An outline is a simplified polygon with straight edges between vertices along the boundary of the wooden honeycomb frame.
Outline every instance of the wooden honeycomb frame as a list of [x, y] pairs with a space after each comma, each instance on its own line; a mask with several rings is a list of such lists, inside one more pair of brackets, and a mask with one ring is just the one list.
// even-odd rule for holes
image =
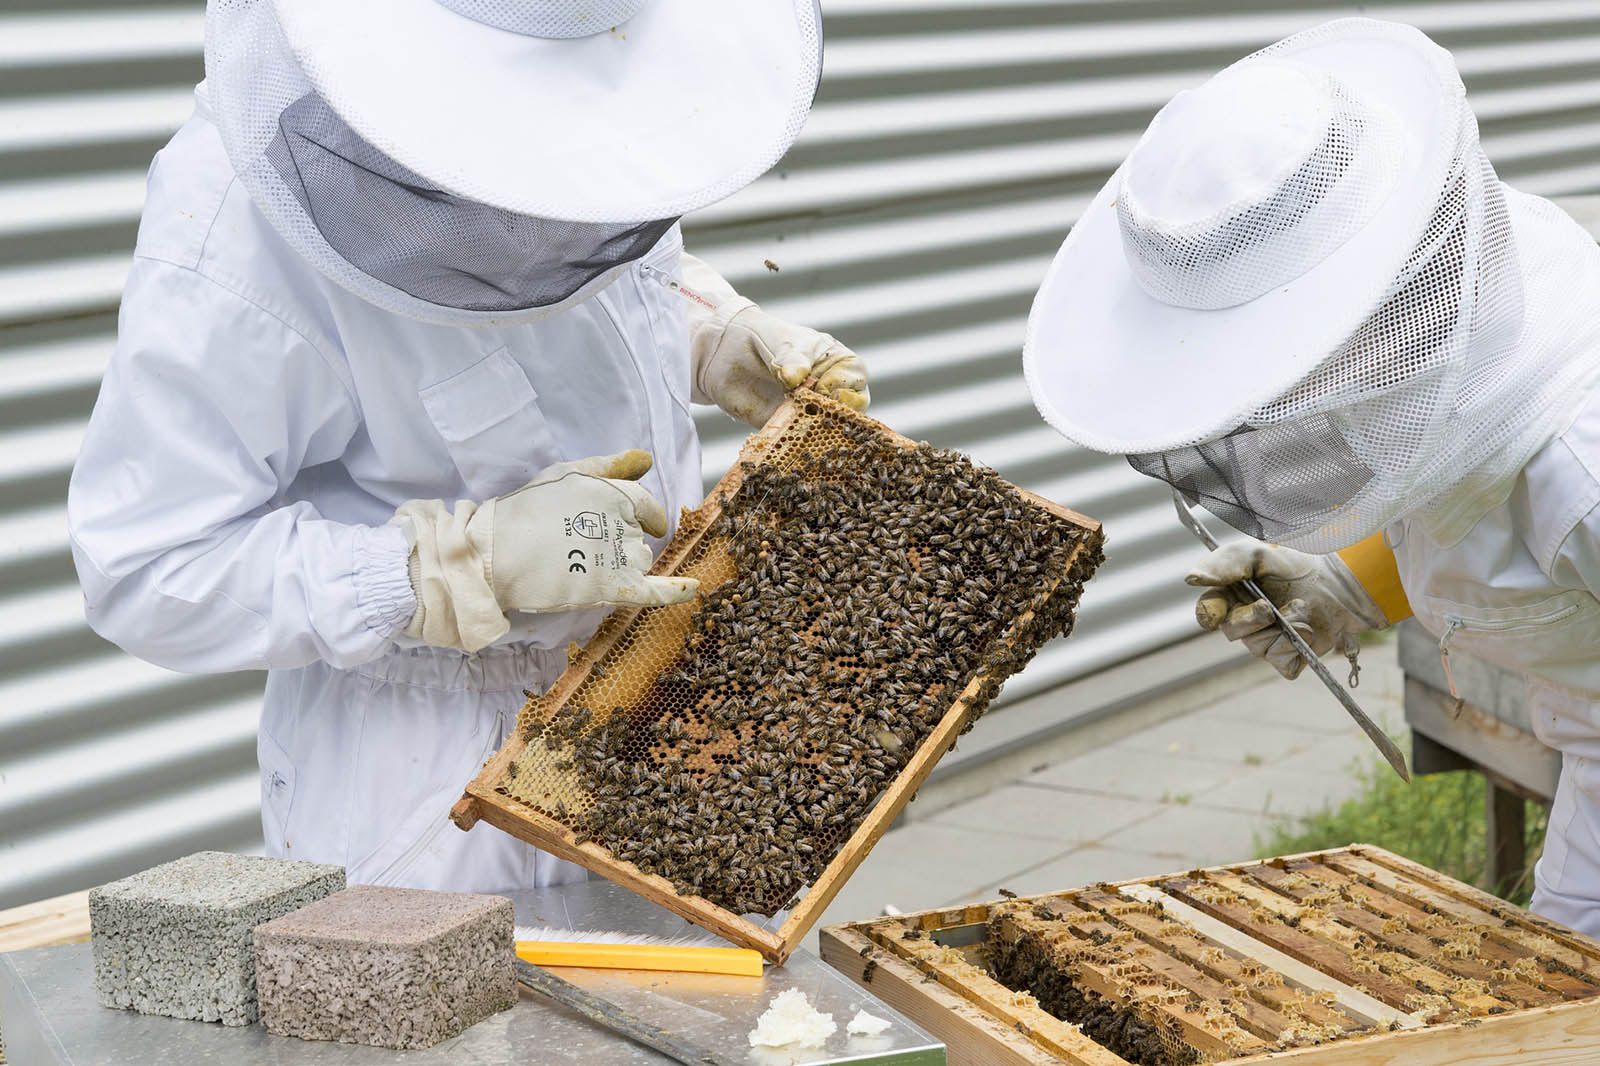
[[[598, 843], [583, 841], [571, 827], [499, 790], [508, 769], [529, 745], [519, 728], [469, 785], [450, 816], [464, 830], [482, 820], [539, 848], [580, 865], [740, 945], [756, 949], [775, 964], [785, 960], [920, 787], [938, 761], [968, 727], [999, 680], [983, 667], [951, 702], [939, 722], [775, 931], [700, 897], [679, 894], [671, 882], [618, 859]], [[858, 413], [813, 393], [803, 392], [781, 407], [765, 427], [747, 440], [738, 460], [695, 511], [686, 511], [676, 534], [657, 559], [652, 574], [678, 574], [721, 514], [719, 500], [732, 498], [744, 479], [746, 464], [760, 464], [770, 447], [802, 420], [823, 417], [858, 421], [899, 446], [912, 447], [916, 444]], [[544, 702], [558, 709], [571, 699], [603, 659], [608, 680], [619, 673], [642, 692], [658, 668], [615, 649], [644, 640], [651, 646], [680, 648], [687, 634], [687, 613], [665, 608], [656, 610], [622, 609], [613, 612], [545, 695]], [[1059, 579], [1041, 586], [1034, 605], [1046, 603], [1061, 581], [1085, 577], [1099, 557], [1102, 536], [1098, 522], [1018, 488], [1022, 500], [1085, 533]], [[1033, 617], [1032, 607], [1011, 623], [1009, 635], [1025, 634]], [[703, 588], [708, 587], [706, 572], [700, 572]]]
[[[949, 944], [981, 941], [992, 917], [1038, 908], [1057, 919], [1064, 933], [1086, 942], [1110, 932], [1132, 946], [1127, 971], [1090, 963], [1074, 983], [1165, 1016], [1171, 1031], [1184, 1033], [1202, 1061], [1239, 1066], [1282, 1063], [1297, 1066], [1579, 1066], [1600, 1061], [1600, 943], [1382, 849], [1354, 844], [1344, 849], [827, 927], [820, 933], [823, 958], [946, 1041], [952, 1066], [1130, 1066], [1126, 1060], [985, 973]], [[1235, 1011], [1270, 1018], [1274, 1006], [1312, 1001], [1346, 1032], [1323, 1043], [1280, 1049], [1257, 1038], [1206, 1047], [1206, 1015], [1216, 1003], [1239, 993], [1241, 983], [1257, 990]], [[1498, 967], [1502, 959], [1517, 966], [1501, 970], [1490, 991], [1470, 986], [1442, 998], [1451, 1002], [1410, 1012], [1401, 1001], [1413, 992], [1396, 975], [1423, 982], [1430, 966], [1459, 973]], [[1483, 937], [1476, 956], [1442, 949], [1429, 961], [1429, 940], [1416, 932], [1421, 922], [1436, 927], [1433, 939], [1454, 943], [1439, 930], [1454, 924], [1461, 938]], [[1323, 913], [1302, 917], [1309, 879], [1326, 870], [1320, 885], [1343, 884], [1346, 891]], [[1154, 997], [1138, 981], [1158, 972], [1189, 995]], [[1372, 973], [1356, 960], [1381, 957], [1389, 968]], [[1250, 898], [1249, 908], [1234, 906], [1229, 896]]]

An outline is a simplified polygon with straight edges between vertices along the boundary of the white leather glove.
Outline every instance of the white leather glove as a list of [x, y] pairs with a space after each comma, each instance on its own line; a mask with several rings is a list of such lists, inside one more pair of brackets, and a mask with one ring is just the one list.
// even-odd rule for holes
[[1336, 648], [1353, 660], [1361, 631], [1386, 628], [1389, 623], [1375, 602], [1337, 554], [1314, 555], [1254, 541], [1229, 544], [1209, 555], [1186, 576], [1187, 584], [1207, 587], [1196, 603], [1196, 620], [1203, 630], [1221, 630], [1229, 640], [1242, 641], [1251, 653], [1271, 664], [1284, 678], [1293, 679], [1305, 668], [1305, 661], [1278, 626], [1267, 603], [1249, 596], [1235, 583], [1252, 577], [1319, 657]]
[[642, 535], [665, 536], [669, 525], [663, 507], [636, 481], [653, 465], [649, 453], [634, 449], [618, 454], [553, 465], [516, 491], [482, 504], [460, 500], [452, 513], [440, 500], [412, 500], [398, 508], [393, 522], [408, 532], [414, 546], [408, 565], [418, 608], [404, 632], [431, 645], [474, 653], [509, 632], [508, 611], [537, 613], [599, 607], [664, 605], [692, 600], [699, 587], [695, 579], [648, 576], [653, 556]]
[[764, 312], [753, 302], [737, 294], [728, 282], [702, 261], [686, 253], [682, 257], [683, 283], [678, 287], [688, 300], [690, 333], [692, 399], [699, 403], [714, 403], [731, 416], [759, 429], [792, 390], [814, 377], [817, 390], [857, 410], [865, 410], [870, 399], [865, 364], [858, 355], [826, 333], [789, 323]]

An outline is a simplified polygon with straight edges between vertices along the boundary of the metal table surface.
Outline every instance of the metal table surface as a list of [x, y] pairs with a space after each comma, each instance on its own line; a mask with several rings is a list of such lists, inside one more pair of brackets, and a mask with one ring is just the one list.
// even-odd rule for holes
[[[255, 1066], [373, 1066], [403, 1062], [407, 1066], [658, 1066], [672, 1061], [603, 1030], [576, 1014], [524, 989], [517, 1005], [428, 1050], [406, 1052], [271, 1036], [259, 1025], [234, 1028], [101, 1008], [94, 995], [89, 944], [0, 954], [0, 1025], [11, 1066]], [[592, 970], [561, 969], [559, 975], [743, 1066], [945, 1066], [944, 1046], [810, 953], [801, 950], [783, 967], [768, 966], [762, 978]], [[682, 919], [608, 882], [595, 881], [514, 895], [518, 924], [578, 929], [622, 929], [668, 935], [688, 927]], [[801, 988], [820, 1011], [831, 1013], [839, 1029], [820, 1050], [750, 1048], [747, 1035], [773, 996], [786, 988]], [[861, 1008], [893, 1022], [891, 1030], [875, 1038], [848, 1037], [845, 1024]]]

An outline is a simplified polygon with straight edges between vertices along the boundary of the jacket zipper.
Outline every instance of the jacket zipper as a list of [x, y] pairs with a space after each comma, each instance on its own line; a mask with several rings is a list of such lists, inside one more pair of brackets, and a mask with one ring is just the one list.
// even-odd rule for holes
[[1444, 632], [1441, 636], [1439, 643], [1440, 658], [1450, 695], [1459, 703], [1461, 699], [1452, 671], [1449, 655], [1449, 644], [1453, 636], [1464, 624], [1462, 620], [1458, 618], [1449, 617]]
[[714, 311], [716, 307], [694, 290], [687, 288], [672, 274], [650, 264], [640, 261], [641, 272], [646, 274], [659, 284], [686, 298], [694, 301]]
[[[447, 815], [425, 832], [373, 880], [373, 884], [389, 884], [391, 878], [403, 875], [415, 862], [423, 850], [430, 846], [449, 825], [449, 820]], [[500, 746], [507, 729], [507, 711], [503, 709], [497, 712], [497, 727], [487, 748], [481, 752], [477, 761], [480, 768]]]
[[658, 283], [674, 289], [679, 286], [670, 274], [648, 263], [641, 261], [640, 265], [641, 271], [647, 274]]
[[1475, 621], [1470, 623], [1461, 616], [1445, 615], [1446, 627], [1439, 641], [1439, 652], [1450, 695], [1459, 703], [1461, 699], [1450, 664], [1449, 645], [1455, 634], [1463, 628], [1486, 633], [1502, 632], [1513, 629], [1531, 626], [1546, 625], [1562, 620], [1577, 610], [1577, 605], [1569, 603], [1542, 616], [1504, 621]]

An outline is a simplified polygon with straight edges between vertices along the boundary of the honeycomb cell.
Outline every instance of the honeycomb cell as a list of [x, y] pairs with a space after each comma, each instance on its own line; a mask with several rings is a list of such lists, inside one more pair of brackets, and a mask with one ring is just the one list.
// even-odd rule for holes
[[658, 571], [699, 578], [702, 592], [695, 602], [635, 613], [596, 663], [580, 652], [574, 668], [589, 671], [560, 701], [533, 696], [518, 718], [524, 745], [497, 787], [612, 854], [735, 913], [773, 915], [814, 882], [966, 688], [973, 721], [1007, 678], [1047, 640], [1069, 629], [1081, 586], [1099, 560], [1099, 533], [1072, 523], [956, 453], [903, 442], [870, 420], [829, 401], [813, 401], [741, 473], [737, 488], [721, 495], [703, 527], [699, 512], [664, 552]]

